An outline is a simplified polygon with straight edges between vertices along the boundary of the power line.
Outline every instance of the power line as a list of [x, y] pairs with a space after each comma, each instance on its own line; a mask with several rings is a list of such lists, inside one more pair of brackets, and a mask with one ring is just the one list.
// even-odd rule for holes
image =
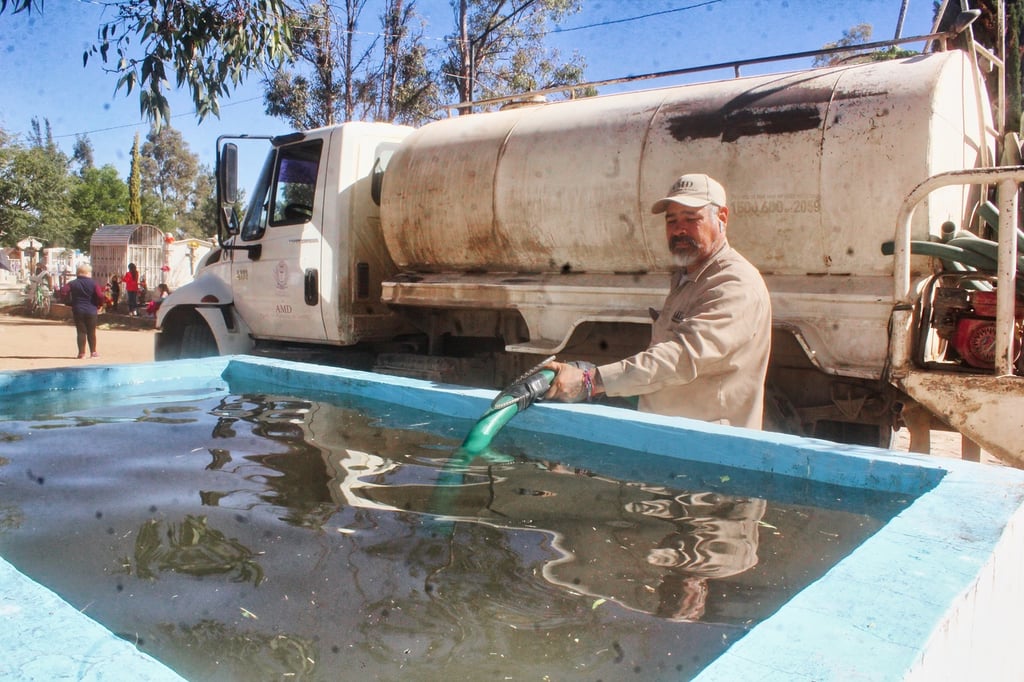
[[[557, 27], [548, 31], [540, 31], [527, 36], [536, 38], [633, 22], [660, 16], [664, 16], [718, 4], [724, 0], [707, 0], [698, 3], [640, 15], [607, 20], [599, 22], [565, 28]], [[148, 124], [144, 119], [137, 122], [84, 131], [58, 135], [54, 135], [53, 139], [64, 139], [125, 129]], [[261, 99], [260, 97], [253, 97], [235, 102], [231, 102], [221, 105], [221, 109], [247, 103]], [[195, 116], [198, 111], [194, 110], [172, 115], [171, 119]], [[354, 34], [377, 37], [387, 37], [387, 34], [362, 31], [354, 31]], [[452, 41], [450, 37], [441, 38], [430, 36], [421, 36], [420, 39], [444, 42]], [[104, 5], [94, 0], [77, 0], [82, 4]], [[343, 9], [335, 5], [331, 4], [332, 9]]]
[[565, 33], [588, 29], [595, 28], [636, 21], [653, 17], [666, 15], [712, 5], [722, 2], [724, 0], [708, 0], [708, 1], [682, 7], [641, 15], [580, 26], [565, 28], [557, 28], [551, 31], [535, 34], [537, 36], [548, 35], [554, 33]]
[[[551, 30], [525, 34], [525, 38], [536, 38], [554, 34], [566, 33], [637, 21], [654, 17], [668, 15], [713, 5], [723, 2], [723, 0], [709, 0], [694, 4], [646, 14], [610, 20], [584, 25], [565, 28], [557, 27]], [[385, 38], [391, 37], [391, 34], [384, 32], [360, 31], [353, 31], [343, 30], [342, 33], [348, 33], [370, 37]], [[423, 35], [419, 39], [440, 42], [452, 42], [458, 39], [453, 36], [440, 37]], [[345, 9], [337, 5], [329, 4], [331, 8], [343, 11]], [[312, 30], [319, 30], [319, 27], [310, 26], [303, 27]]]
[[[80, 132], [57, 135], [52, 135], [53, 139], [60, 139], [113, 131], [123, 129], [136, 127], [140, 125], [146, 125], [149, 123], [143, 119], [135, 123], [124, 124]], [[234, 101], [226, 103], [220, 106], [221, 109], [239, 105], [262, 99], [262, 97], [253, 97], [242, 100]], [[175, 114], [170, 117], [172, 119], [188, 116], [195, 116], [197, 112], [194, 108], [191, 112], [186, 112]], [[22, 133], [14, 133], [17, 135]]]

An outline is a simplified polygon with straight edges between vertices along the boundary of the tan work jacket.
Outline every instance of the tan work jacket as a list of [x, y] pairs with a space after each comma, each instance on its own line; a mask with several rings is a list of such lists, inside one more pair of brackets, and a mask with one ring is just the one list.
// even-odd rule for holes
[[601, 366], [598, 371], [606, 392], [610, 396], [640, 396], [639, 410], [671, 416], [680, 416], [750, 428], [761, 429], [765, 378], [769, 358], [771, 334], [771, 309], [768, 291], [758, 270], [726, 243], [698, 272], [692, 275], [682, 272], [673, 275], [671, 289], [660, 314], [653, 324], [651, 344], [647, 350], [621, 361]]

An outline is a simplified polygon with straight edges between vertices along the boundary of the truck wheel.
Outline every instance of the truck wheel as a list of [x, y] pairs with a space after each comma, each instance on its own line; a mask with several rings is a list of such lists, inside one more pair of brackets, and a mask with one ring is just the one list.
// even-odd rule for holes
[[203, 322], [193, 322], [188, 324], [183, 328], [181, 340], [179, 357], [183, 359], [209, 357], [218, 355], [218, 349], [214, 338], [207, 325]]

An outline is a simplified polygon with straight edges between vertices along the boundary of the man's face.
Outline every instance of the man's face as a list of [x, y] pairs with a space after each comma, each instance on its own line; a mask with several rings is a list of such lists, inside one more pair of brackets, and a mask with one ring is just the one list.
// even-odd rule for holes
[[688, 268], [702, 262], [711, 256], [725, 239], [725, 228], [728, 212], [727, 208], [710, 205], [700, 208], [694, 208], [670, 202], [665, 210], [666, 234], [669, 249], [677, 266]]

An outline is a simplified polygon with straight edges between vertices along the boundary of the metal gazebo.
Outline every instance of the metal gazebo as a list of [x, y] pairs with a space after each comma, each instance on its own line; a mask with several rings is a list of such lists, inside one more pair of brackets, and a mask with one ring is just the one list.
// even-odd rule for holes
[[114, 273], [121, 277], [125, 274], [129, 263], [134, 262], [137, 266], [141, 277], [145, 277], [149, 287], [155, 287], [161, 280], [162, 273], [161, 268], [165, 261], [163, 232], [153, 225], [136, 224], [138, 225], [108, 225], [100, 227], [93, 235], [90, 242], [90, 257], [94, 279], [100, 283], [108, 282]]

